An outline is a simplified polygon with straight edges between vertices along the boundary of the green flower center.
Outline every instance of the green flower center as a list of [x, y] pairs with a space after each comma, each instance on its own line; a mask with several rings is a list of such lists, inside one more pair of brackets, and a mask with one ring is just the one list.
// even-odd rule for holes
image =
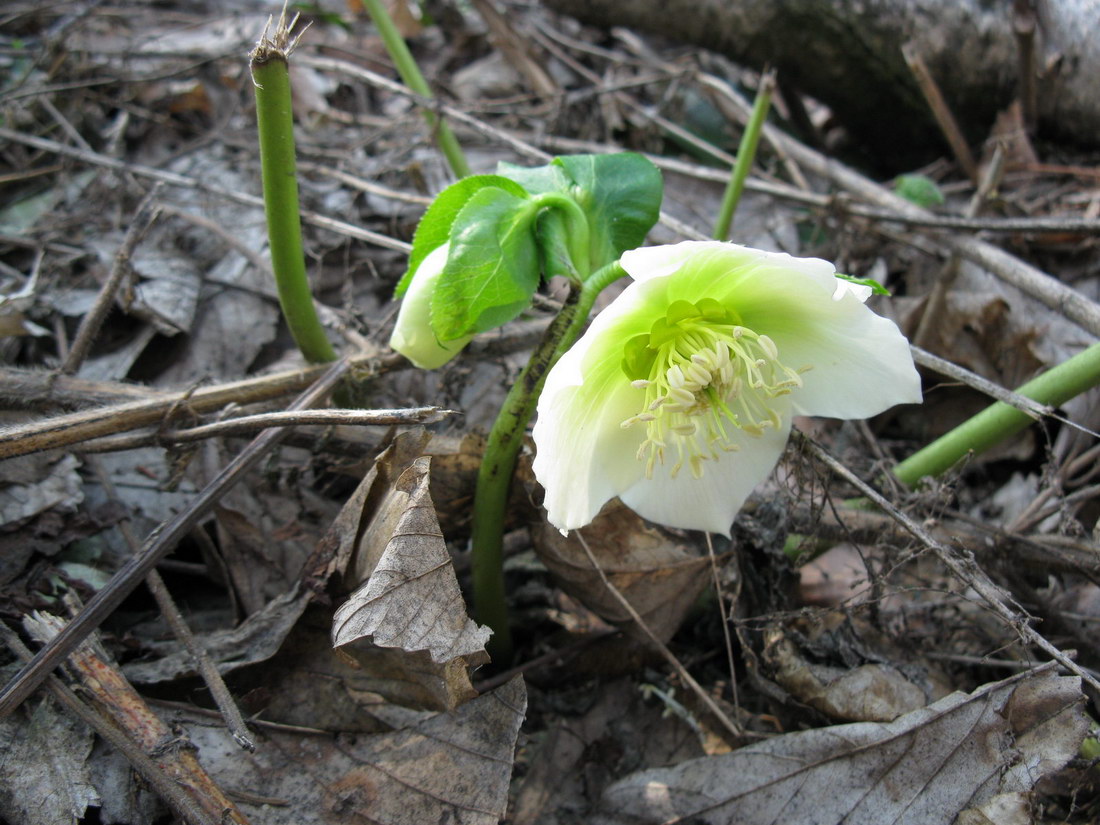
[[676, 300], [648, 332], [631, 338], [624, 347], [623, 370], [635, 386], [646, 391], [641, 411], [620, 423], [624, 429], [644, 424], [647, 433], [636, 458], [646, 463], [646, 476], [651, 479], [657, 465], [675, 458], [670, 474], [674, 479], [686, 464], [695, 479], [703, 476], [705, 461], [717, 459], [720, 454], [740, 449], [729, 436], [734, 429], [758, 438], [769, 428], [781, 426], [781, 418], [772, 401], [803, 385], [800, 374], [810, 367], [794, 370], [781, 363], [776, 345], [770, 338], [742, 325], [740, 317], [714, 299], [706, 298], [694, 303]]

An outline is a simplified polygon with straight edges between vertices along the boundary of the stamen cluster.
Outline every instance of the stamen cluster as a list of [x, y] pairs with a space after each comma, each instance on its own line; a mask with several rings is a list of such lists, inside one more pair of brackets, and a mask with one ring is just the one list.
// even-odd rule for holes
[[623, 429], [644, 423], [647, 432], [636, 457], [645, 463], [646, 478], [652, 478], [658, 464], [664, 465], [667, 453], [676, 457], [670, 473], [674, 479], [686, 464], [694, 478], [703, 477], [705, 461], [717, 459], [720, 452], [734, 452], [740, 448], [730, 437], [730, 427], [755, 437], [781, 425], [781, 414], [773, 401], [802, 385], [801, 373], [781, 363], [775, 343], [768, 337], [731, 321], [729, 311], [689, 304], [690, 309], [675, 307], [643, 341], [636, 340], [627, 346], [623, 369], [636, 375], [639, 365], [648, 365], [648, 375], [633, 380], [631, 385], [645, 391], [641, 412], [621, 422]]

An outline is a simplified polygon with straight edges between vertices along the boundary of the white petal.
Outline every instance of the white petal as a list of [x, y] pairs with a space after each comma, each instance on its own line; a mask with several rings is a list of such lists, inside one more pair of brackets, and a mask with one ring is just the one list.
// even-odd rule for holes
[[[796, 258], [782, 253], [758, 253], [750, 264], [729, 272], [728, 276], [710, 287], [712, 296], [737, 310], [744, 325], [773, 339], [783, 364], [794, 369], [811, 366], [802, 376], [805, 385], [791, 395], [796, 413], [842, 418], [865, 418], [900, 403], [920, 403], [920, 382], [906, 340], [892, 321], [877, 315], [862, 303], [860, 290], [845, 290], [834, 300], [837, 282], [832, 264], [815, 258]], [[673, 279], [677, 284], [674, 291], [705, 288], [702, 271], [696, 274], [694, 261], [683, 268], [690, 277]]]
[[644, 423], [623, 430], [621, 422], [644, 411], [645, 388], [636, 386], [622, 370], [623, 346], [632, 335], [648, 331], [656, 317], [664, 312], [664, 303], [651, 304], [653, 290], [642, 284], [632, 284], [594, 319], [588, 330], [561, 358], [548, 375], [539, 400], [537, 418], [533, 432], [537, 450], [532, 469], [547, 493], [544, 502], [549, 521], [564, 532], [590, 523], [605, 502], [631, 485], [644, 473], [644, 464], [635, 457], [645, 435]]
[[848, 290], [836, 301], [833, 295], [835, 277], [828, 281], [791, 274], [785, 276], [770, 271], [763, 274], [770, 283], [770, 300], [765, 297], [757, 304], [747, 289], [739, 304], [746, 325], [769, 335], [776, 345], [781, 362], [795, 370], [810, 366], [801, 376], [805, 385], [791, 394], [795, 413], [850, 419], [866, 418], [901, 403], [921, 403], [921, 384], [907, 342], [894, 323], [865, 307], [857, 293]]
[[686, 260], [709, 249], [724, 249], [732, 245], [716, 241], [686, 241], [675, 244], [638, 248], [624, 253], [620, 259], [620, 264], [630, 277], [637, 281], [644, 281], [649, 279], [671, 275], [679, 269]]
[[463, 349], [473, 336], [465, 336], [458, 339], [442, 342], [437, 339], [430, 326], [430, 310], [432, 294], [446, 263], [450, 245], [444, 244], [425, 257], [415, 272], [401, 303], [390, 342], [390, 347], [403, 355], [419, 368], [432, 369], [442, 366], [453, 358]]
[[704, 462], [703, 478], [695, 479], [686, 467], [673, 480], [669, 475], [669, 465], [655, 467], [653, 479], [643, 478], [619, 495], [621, 500], [634, 511], [651, 521], [673, 527], [704, 530], [728, 537], [735, 516], [755, 487], [771, 473], [782, 453], [789, 437], [791, 418], [789, 414], [783, 414], [780, 429], [768, 429], [759, 437], [752, 437], [737, 431], [734, 440], [740, 447], [740, 451], [721, 454], [717, 460]]
[[633, 387], [616, 361], [614, 369], [587, 375], [583, 383], [575, 380], [584, 354], [574, 348], [565, 354], [549, 374], [538, 404], [538, 415], [533, 432], [537, 450], [533, 465], [535, 476], [545, 489], [544, 505], [549, 522], [563, 532], [583, 526], [593, 519], [604, 503], [635, 482], [644, 472], [644, 464], [635, 457], [645, 434], [645, 425], [640, 423], [624, 430], [620, 423], [639, 412], [645, 397], [644, 390]]

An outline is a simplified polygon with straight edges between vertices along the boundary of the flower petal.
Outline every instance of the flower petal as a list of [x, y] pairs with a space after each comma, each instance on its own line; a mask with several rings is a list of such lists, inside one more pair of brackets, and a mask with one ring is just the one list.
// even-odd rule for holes
[[430, 310], [432, 294], [445, 265], [449, 252], [449, 245], [443, 244], [425, 257], [416, 270], [401, 303], [390, 342], [391, 348], [403, 355], [419, 368], [432, 369], [442, 366], [456, 356], [474, 336], [467, 336], [444, 342], [437, 340], [430, 323]]
[[[842, 418], [866, 418], [899, 403], [920, 403], [920, 382], [906, 341], [894, 323], [862, 305], [869, 292], [865, 289], [837, 289], [838, 284], [854, 286], [836, 278], [834, 266], [823, 259], [794, 257], [783, 253], [772, 253], [720, 242], [685, 242], [653, 256], [656, 265], [664, 267], [668, 301], [712, 297], [738, 311], [744, 325], [774, 340], [782, 362], [793, 369], [812, 366], [802, 377], [805, 385], [792, 394], [795, 413]], [[627, 269], [633, 275], [649, 282], [657, 278]], [[635, 265], [646, 260], [638, 254]]]
[[544, 504], [550, 522], [564, 532], [590, 523], [605, 502], [630, 486], [644, 473], [644, 464], [635, 457], [645, 434], [642, 427], [623, 429], [622, 422], [640, 412], [645, 393], [632, 385], [622, 369], [623, 343], [633, 335], [647, 331], [664, 306], [650, 304], [641, 285], [631, 285], [606, 309], [598, 315], [584, 335], [561, 358], [548, 375], [538, 403], [538, 414], [533, 433], [537, 449], [533, 470], [546, 492]]
[[813, 264], [813, 268], [761, 265], [743, 278], [734, 302], [746, 326], [772, 337], [782, 362], [795, 370], [808, 366], [812, 368], [802, 374], [804, 385], [791, 395], [795, 413], [851, 419], [867, 418], [900, 403], [921, 403], [921, 381], [914, 366], [908, 342], [892, 321], [876, 314], [862, 303], [860, 292], [847, 289], [835, 298], [837, 279], [818, 268], [824, 261]]
[[622, 501], [641, 516], [658, 523], [674, 527], [704, 530], [729, 537], [734, 518], [753, 489], [772, 472], [786, 445], [791, 428], [791, 415], [783, 414], [780, 428], [767, 430], [758, 438], [735, 430], [732, 440], [741, 448], [736, 452], [724, 453], [715, 461], [704, 462], [704, 475], [696, 480], [685, 468], [674, 480], [666, 467], [657, 466], [652, 479], [643, 478], [619, 495]]

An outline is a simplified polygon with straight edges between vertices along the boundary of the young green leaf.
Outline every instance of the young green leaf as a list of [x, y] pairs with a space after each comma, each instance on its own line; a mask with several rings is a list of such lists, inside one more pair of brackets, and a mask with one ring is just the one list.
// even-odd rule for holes
[[554, 163], [561, 166], [574, 183], [573, 195], [588, 215], [591, 230], [592, 268], [596, 269], [616, 259], [624, 252], [642, 245], [648, 232], [657, 221], [663, 194], [663, 183], [659, 170], [643, 156], [635, 153], [563, 156], [555, 159]]
[[923, 208], [927, 208], [945, 204], [945, 199], [943, 193], [932, 179], [923, 175], [913, 174], [915, 175], [901, 175], [895, 181], [894, 185], [895, 193], [901, 197]]
[[891, 295], [890, 291], [874, 279], [870, 278], [860, 278], [837, 272], [834, 277], [855, 284], [871, 288], [872, 294]]
[[443, 190], [433, 201], [421, 219], [415, 232], [408, 267], [395, 289], [394, 297], [399, 298], [405, 293], [413, 275], [424, 258], [437, 248], [448, 242], [456, 217], [474, 195], [486, 188], [495, 188], [520, 198], [527, 198], [527, 192], [513, 180], [497, 175], [476, 175], [461, 179]]
[[650, 161], [635, 152], [597, 155], [577, 155], [557, 157], [547, 166], [529, 168], [503, 163], [498, 166], [499, 174], [517, 182], [533, 196], [553, 192], [567, 194], [576, 200], [588, 217], [590, 232], [590, 267], [595, 270], [614, 260], [625, 251], [640, 246], [658, 217], [663, 191], [662, 180], [659, 171]]
[[432, 298], [431, 325], [440, 341], [446, 341], [497, 327], [512, 319], [528, 306], [540, 280], [539, 249], [532, 229], [538, 210], [525, 195], [518, 196], [496, 186], [489, 186], [473, 194], [453, 221], [448, 260]]

